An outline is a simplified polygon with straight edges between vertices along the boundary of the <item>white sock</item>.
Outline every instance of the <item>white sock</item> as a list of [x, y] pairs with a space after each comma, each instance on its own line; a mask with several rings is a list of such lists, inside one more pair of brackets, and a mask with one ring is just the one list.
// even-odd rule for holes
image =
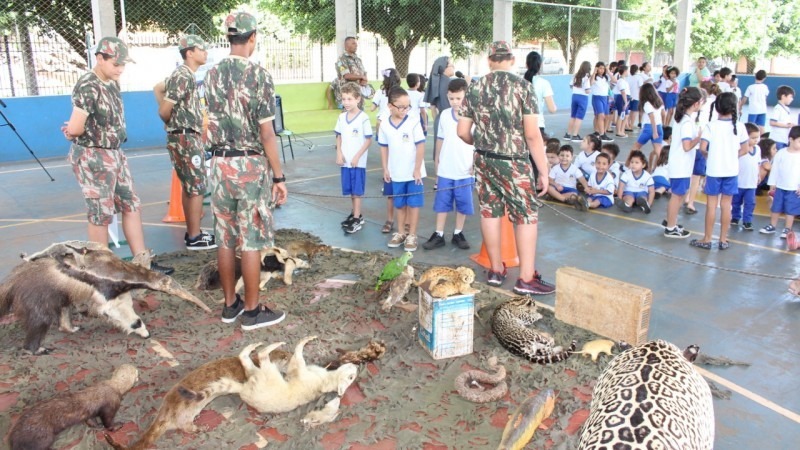
[[460, 234], [462, 230], [460, 229], [455, 229], [454, 232], [454, 234]]
[[441, 237], [443, 237], [444, 231], [442, 230], [436, 230], [436, 233]]

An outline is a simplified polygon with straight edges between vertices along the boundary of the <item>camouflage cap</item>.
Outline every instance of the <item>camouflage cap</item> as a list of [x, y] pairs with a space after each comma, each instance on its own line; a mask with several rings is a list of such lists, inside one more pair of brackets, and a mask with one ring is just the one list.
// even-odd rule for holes
[[488, 56], [503, 55], [511, 54], [511, 47], [507, 41], [495, 41], [490, 45], [489, 50]]
[[238, 12], [228, 16], [225, 21], [225, 26], [227, 30], [227, 35], [234, 36], [245, 34], [257, 30], [257, 22], [255, 17], [248, 13], [244, 12]]
[[199, 35], [188, 34], [180, 38], [179, 43], [179, 50], [183, 50], [192, 48], [196, 48], [202, 50], [206, 50], [206, 45], [203, 39]]
[[114, 37], [104, 37], [98, 42], [95, 53], [101, 53], [111, 57], [118, 64], [124, 64], [128, 62], [135, 62], [131, 57], [130, 59], [128, 48], [124, 42], [118, 38]]

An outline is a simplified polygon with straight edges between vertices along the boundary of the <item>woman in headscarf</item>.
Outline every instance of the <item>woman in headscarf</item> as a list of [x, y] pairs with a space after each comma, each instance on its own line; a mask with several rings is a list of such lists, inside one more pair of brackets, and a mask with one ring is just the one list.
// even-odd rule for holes
[[424, 101], [430, 105], [431, 110], [435, 117], [434, 128], [434, 139], [438, 138], [439, 112], [451, 107], [447, 98], [448, 87], [449, 83], [454, 75], [455, 70], [452, 60], [449, 56], [441, 56], [434, 61], [431, 71], [425, 95]]
[[538, 123], [543, 139], [547, 141], [547, 135], [545, 132], [545, 125], [544, 112], [545, 106], [550, 113], [556, 112], [556, 106], [553, 99], [554, 94], [550, 82], [538, 75], [542, 64], [542, 57], [537, 51], [531, 51], [526, 58], [526, 64], [527, 70], [524, 75], [525, 79], [533, 84], [538, 106]]

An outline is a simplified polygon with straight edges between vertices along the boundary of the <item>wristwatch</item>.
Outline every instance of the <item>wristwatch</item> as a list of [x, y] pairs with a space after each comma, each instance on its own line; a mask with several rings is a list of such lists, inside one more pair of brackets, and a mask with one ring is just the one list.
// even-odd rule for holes
[[273, 183], [282, 183], [286, 181], [286, 179], [285, 175], [283, 176], [278, 178], [274, 177], [272, 179]]

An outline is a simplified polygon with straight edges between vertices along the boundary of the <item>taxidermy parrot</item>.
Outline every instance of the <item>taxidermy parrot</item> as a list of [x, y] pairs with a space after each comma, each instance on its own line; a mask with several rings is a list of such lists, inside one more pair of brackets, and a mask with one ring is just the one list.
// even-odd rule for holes
[[411, 252], [405, 251], [400, 257], [390, 260], [384, 267], [376, 285], [375, 290], [379, 289], [383, 282], [393, 280], [401, 274], [407, 265], [409, 260], [414, 256]]

